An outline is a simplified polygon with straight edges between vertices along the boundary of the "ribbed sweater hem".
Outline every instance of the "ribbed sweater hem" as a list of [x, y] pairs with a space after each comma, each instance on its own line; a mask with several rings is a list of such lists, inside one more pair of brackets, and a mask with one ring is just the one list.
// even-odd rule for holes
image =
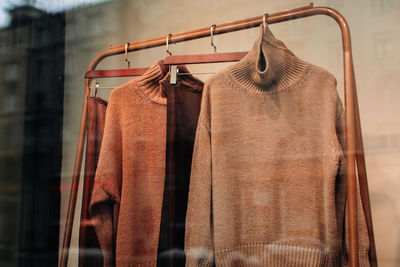
[[149, 261], [147, 262], [141, 262], [133, 263], [129, 263], [123, 262], [125, 263], [119, 263], [117, 262], [116, 266], [127, 267], [156, 267], [157, 265], [157, 261]]
[[[337, 252], [329, 252], [318, 248], [304, 247], [292, 245], [276, 244], [244, 244], [222, 249], [216, 249], [214, 252], [214, 259], [201, 259], [194, 257], [187, 256], [186, 267], [192, 267], [196, 266], [203, 267], [207, 267], [214, 266], [214, 260], [217, 267], [247, 266], [280, 266], [284, 267], [291, 266], [295, 267], [302, 266], [306, 267], [317, 266], [331, 267], [348, 266], [341, 259], [342, 255]], [[369, 262], [368, 251], [359, 251], [359, 267], [366, 267], [370, 266]]]

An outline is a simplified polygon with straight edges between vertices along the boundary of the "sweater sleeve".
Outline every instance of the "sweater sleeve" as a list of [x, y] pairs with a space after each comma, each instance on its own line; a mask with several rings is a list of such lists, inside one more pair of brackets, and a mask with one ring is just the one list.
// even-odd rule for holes
[[104, 266], [115, 266], [115, 243], [120, 197], [122, 161], [121, 150], [122, 142], [117, 105], [117, 101], [111, 95], [106, 114], [104, 134], [94, 181], [94, 185], [89, 210], [90, 220], [95, 229], [100, 246], [102, 250]]
[[[336, 196], [338, 223], [338, 229], [345, 229], [341, 234], [342, 236], [342, 266], [348, 266], [349, 262], [349, 231], [347, 222], [348, 218], [347, 193], [346, 164], [344, 153], [341, 158], [337, 179], [337, 191]], [[360, 193], [357, 180], [357, 212], [358, 232], [359, 266], [363, 267], [370, 266], [369, 257], [369, 250], [370, 246], [367, 227], [360, 196]], [[338, 105], [337, 130], [338, 138], [343, 151], [345, 151], [345, 113], [340, 102]]]
[[208, 130], [204, 125], [200, 117], [196, 133], [193, 155], [190, 183], [188, 205], [186, 221], [185, 246], [186, 258], [186, 267], [199, 266], [213, 266], [214, 258], [213, 253], [212, 222], [212, 194], [211, 185], [212, 181], [211, 170], [211, 155], [210, 134]]

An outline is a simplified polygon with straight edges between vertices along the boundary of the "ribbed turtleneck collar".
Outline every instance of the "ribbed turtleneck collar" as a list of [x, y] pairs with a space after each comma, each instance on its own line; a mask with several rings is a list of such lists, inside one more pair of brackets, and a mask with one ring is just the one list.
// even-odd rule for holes
[[[167, 88], [174, 85], [170, 85], [170, 71], [164, 75], [159, 62], [154, 62], [150, 68], [140, 77], [134, 80], [135, 81], [142, 96], [157, 104], [166, 105], [167, 103]], [[177, 79], [177, 85], [182, 84], [186, 85], [185, 88], [188, 88], [193, 91], [201, 91], [203, 87], [203, 82], [191, 75], [185, 75]], [[178, 66], [180, 73], [189, 73], [188, 69], [182, 65]]]
[[141, 76], [134, 80], [138, 86], [140, 93], [146, 98], [154, 102], [159, 104], [166, 105], [167, 103], [166, 92], [161, 89], [160, 83], [165, 77], [163, 73], [161, 68], [157, 62], [154, 62], [150, 68]]
[[264, 27], [260, 24], [260, 36], [254, 44], [252, 48], [246, 56], [238, 62], [228, 67], [226, 72], [233, 83], [242, 89], [259, 93], [273, 94], [289, 88], [300, 82], [308, 70], [310, 64], [299, 59], [288, 49], [282, 41], [276, 39], [268, 27]]

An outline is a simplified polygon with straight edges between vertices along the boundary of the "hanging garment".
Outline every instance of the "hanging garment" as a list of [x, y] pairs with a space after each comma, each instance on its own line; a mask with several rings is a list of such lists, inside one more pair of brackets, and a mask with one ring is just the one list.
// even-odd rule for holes
[[[157, 266], [157, 255], [165, 178], [167, 123], [167, 93], [170, 86], [168, 73], [165, 77], [159, 64], [155, 62], [144, 75], [120, 86], [112, 91], [107, 109], [104, 133], [89, 211], [91, 221], [94, 225], [103, 254], [105, 266]], [[188, 86], [198, 90], [202, 89], [203, 84], [189, 75], [185, 75], [180, 80]]]
[[[185, 234], [185, 224], [191, 165], [195, 135], [200, 108], [201, 98], [203, 83], [190, 75], [184, 79], [178, 79], [177, 86], [169, 86], [167, 92], [167, 132], [166, 155], [165, 184], [162, 211], [158, 250], [158, 256], [157, 267], [176, 267], [185, 266], [184, 240]], [[180, 66], [180, 72], [188, 73], [188, 71], [184, 66]]]
[[107, 105], [107, 101], [97, 96], [95, 97], [88, 97], [87, 102], [87, 110], [88, 124], [86, 150], [85, 163], [84, 181], [82, 202], [81, 219], [79, 235], [79, 267], [90, 266], [103, 266], [103, 258], [98, 240], [94, 228], [90, 223], [88, 210], [93, 188], [95, 172], [97, 167], [98, 159], [102, 142]]
[[[348, 266], [348, 232], [345, 226], [346, 210], [346, 178], [344, 148], [344, 112], [336, 88], [336, 80], [328, 71], [299, 59], [280, 41], [275, 38], [268, 28], [261, 28], [261, 34], [248, 54], [240, 61], [214, 75], [205, 83], [193, 155], [185, 238], [186, 266], [278, 266]], [[362, 207], [358, 194], [359, 266], [369, 266], [369, 241]]]

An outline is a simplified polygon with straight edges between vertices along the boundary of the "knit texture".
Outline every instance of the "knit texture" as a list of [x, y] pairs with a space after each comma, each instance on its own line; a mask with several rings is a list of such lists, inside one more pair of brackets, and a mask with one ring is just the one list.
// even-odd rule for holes
[[[158, 63], [154, 63], [144, 75], [128, 82], [114, 89], [111, 93], [106, 115], [104, 133], [89, 211], [91, 222], [95, 228], [102, 251], [104, 260], [104, 266], [156, 266], [165, 173], [165, 162], [167, 115], [167, 90], [171, 86], [169, 82], [170, 73], [164, 75]], [[184, 75], [179, 81], [177, 85], [186, 84], [186, 90], [199, 91], [204, 85], [189, 75]], [[180, 71], [187, 72], [186, 68], [180, 66]]]
[[[205, 84], [194, 148], [186, 224], [185, 249], [187, 256], [186, 266], [348, 266], [346, 216], [346, 183], [344, 149], [344, 112], [336, 88], [336, 80], [328, 71], [299, 59], [280, 41], [275, 38], [269, 29], [260, 27], [260, 36], [246, 56], [240, 61], [212, 76]], [[369, 242], [361, 201], [358, 206], [360, 266], [369, 266], [368, 254]]]

